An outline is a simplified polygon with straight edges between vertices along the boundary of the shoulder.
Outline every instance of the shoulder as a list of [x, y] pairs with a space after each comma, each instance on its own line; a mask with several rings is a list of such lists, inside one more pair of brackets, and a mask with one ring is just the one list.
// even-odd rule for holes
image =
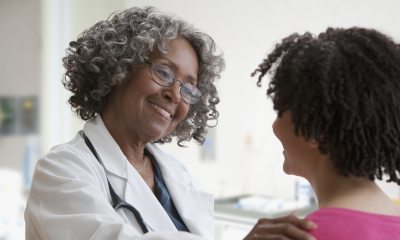
[[[396, 232], [400, 235], [400, 218], [388, 216], [367, 213], [349, 209], [335, 208], [323, 208], [307, 216], [306, 218], [316, 223], [318, 227], [310, 233], [318, 239], [330, 240], [337, 239], [376, 239], [379, 235], [383, 239], [393, 239], [386, 234]], [[357, 231], [353, 230], [357, 228]], [[393, 234], [389, 235], [393, 237]]]
[[99, 176], [102, 176], [104, 171], [93, 156], [90, 154], [90, 150], [86, 146], [82, 138], [77, 133], [77, 136], [69, 142], [55, 146], [47, 153], [39, 159], [35, 169], [32, 188], [38, 183], [47, 185], [53, 183], [48, 180], [50, 179], [53, 181], [58, 180], [77, 179], [84, 179], [98, 182]]
[[[105, 199], [107, 204], [107, 184], [104, 171], [96, 161], [96, 159], [89, 154], [90, 150], [86, 150], [84, 141], [78, 135], [74, 139], [69, 142], [53, 147], [51, 150], [40, 158], [36, 166], [28, 199], [25, 211], [25, 217], [27, 224], [27, 233], [32, 234], [34, 233], [43, 236], [46, 226], [50, 224], [52, 217], [58, 217], [60, 220], [68, 209], [76, 208], [80, 208], [80, 204], [86, 205], [85, 201], [91, 201], [90, 206], [94, 207], [93, 200]], [[97, 197], [91, 197], [92, 195]]]
[[311, 220], [317, 224], [317, 228], [311, 231], [311, 234], [318, 239], [332, 240], [337, 239], [349, 239], [346, 236], [347, 226], [342, 224], [343, 223], [340, 211], [331, 211], [331, 209], [327, 210], [325, 209], [317, 210], [305, 218]]

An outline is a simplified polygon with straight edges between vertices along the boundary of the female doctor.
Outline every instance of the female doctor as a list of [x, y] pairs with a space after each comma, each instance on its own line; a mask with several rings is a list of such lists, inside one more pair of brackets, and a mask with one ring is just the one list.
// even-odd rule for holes
[[[204, 142], [205, 129], [211, 120], [216, 120], [218, 116], [215, 106], [219, 101], [214, 83], [224, 66], [222, 57], [216, 54], [214, 42], [208, 35], [200, 32], [181, 19], [158, 12], [153, 7], [142, 8], [132, 8], [113, 15], [109, 20], [99, 22], [81, 34], [77, 40], [70, 42], [67, 55], [63, 60], [66, 70], [64, 86], [72, 92], [69, 102], [79, 116], [86, 121], [84, 128], [71, 141], [53, 148], [40, 159], [36, 167], [32, 186], [25, 213], [26, 227], [26, 239], [100, 239], [213, 239], [213, 197], [200, 190], [192, 177], [178, 160], [162, 152], [154, 143], [167, 143], [175, 136], [180, 143], [193, 139], [200, 143]], [[299, 228], [306, 228], [308, 222], [291, 216], [278, 220], [261, 220], [246, 239], [265, 239], [269, 236], [286, 236], [291, 239], [307, 239], [308, 235]]]

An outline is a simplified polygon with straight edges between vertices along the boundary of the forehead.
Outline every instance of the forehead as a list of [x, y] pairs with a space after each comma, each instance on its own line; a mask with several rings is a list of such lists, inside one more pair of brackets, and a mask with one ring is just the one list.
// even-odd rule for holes
[[188, 40], [184, 38], [176, 38], [167, 43], [166, 49], [165, 53], [157, 49], [150, 54], [150, 59], [166, 65], [170, 67], [176, 74], [182, 75], [186, 78], [197, 79], [198, 69], [199, 68], [197, 55], [194, 49]]

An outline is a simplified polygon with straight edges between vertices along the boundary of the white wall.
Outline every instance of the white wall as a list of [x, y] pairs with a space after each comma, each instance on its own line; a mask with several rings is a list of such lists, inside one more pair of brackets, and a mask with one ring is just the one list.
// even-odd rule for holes
[[[41, 32], [40, 25], [40, 0], [0, 0], [0, 28], [1, 32], [0, 41], [0, 97], [25, 97], [38, 96], [40, 91], [40, 55], [41, 47], [40, 36]], [[0, 239], [24, 239], [23, 206], [24, 208], [23, 190], [29, 185], [29, 174], [27, 171], [23, 174], [24, 167], [27, 167], [27, 163], [28, 155], [26, 154], [27, 147], [36, 146], [36, 142], [37, 136], [22, 134], [19, 132], [8, 135], [0, 135]], [[35, 143], [31, 144], [33, 138]]]
[[0, 62], [0, 96], [12, 96], [14, 95], [21, 96], [37, 94], [39, 91], [39, 64], [37, 60], [40, 52], [40, 13], [39, 0], [25, 1], [27, 0], [0, 0], [0, 26], [1, 32], [0, 45], [1, 49]]
[[[18, 97], [35, 96], [39, 95], [40, 86], [40, 64], [39, 60], [40, 50], [40, 11], [39, 0], [0, 0], [0, 27], [1, 31], [0, 44], [0, 97], [4, 96], [9, 97]], [[22, 172], [22, 168], [23, 155], [26, 142], [26, 136], [13, 134], [4, 136], [0, 135], [0, 168], [11, 168]]]
[[[356, 26], [372, 27], [388, 33], [400, 41], [400, 32], [398, 26], [400, 19], [399, 12], [400, 2], [395, 0], [354, 0], [350, 1], [342, 0], [246, 0], [209, 0], [195, 1], [173, 0], [126, 0], [126, 6], [140, 6], [149, 5], [156, 6], [161, 10], [174, 13], [191, 22], [214, 38], [225, 55], [227, 66], [218, 85], [221, 99], [219, 124], [217, 128], [217, 162], [201, 162], [198, 156], [199, 148], [195, 146], [183, 150], [173, 146], [164, 146], [171, 152], [183, 159], [208, 190], [220, 196], [250, 192], [287, 197], [293, 197], [294, 192], [293, 177], [286, 176], [281, 169], [282, 162], [281, 147], [272, 134], [271, 125], [275, 117], [271, 104], [265, 96], [266, 85], [260, 89], [255, 86], [256, 79], [252, 79], [249, 75], [278, 40], [293, 32], [309, 30], [316, 33], [324, 30], [329, 26]], [[381, 184], [391, 196], [398, 196], [399, 188], [395, 185]]]

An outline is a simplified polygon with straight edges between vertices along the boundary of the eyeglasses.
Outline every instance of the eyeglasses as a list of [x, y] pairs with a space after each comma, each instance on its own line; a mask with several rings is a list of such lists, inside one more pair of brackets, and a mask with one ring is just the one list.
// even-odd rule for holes
[[170, 67], [162, 64], [157, 63], [145, 62], [151, 66], [151, 72], [153, 80], [158, 84], [162, 86], [169, 87], [173, 85], [176, 81], [180, 83], [180, 93], [184, 101], [189, 104], [195, 104], [199, 102], [202, 94], [198, 88], [192, 84], [187, 82], [183, 82], [176, 78], [175, 74]]

